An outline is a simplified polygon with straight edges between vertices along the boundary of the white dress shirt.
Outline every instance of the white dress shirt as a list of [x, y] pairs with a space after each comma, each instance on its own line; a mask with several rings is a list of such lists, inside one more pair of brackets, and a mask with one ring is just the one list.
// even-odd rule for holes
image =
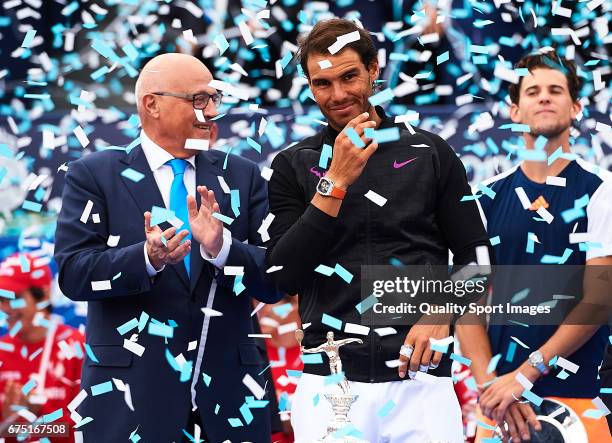
[[[171, 166], [165, 163], [174, 158], [170, 153], [162, 148], [150, 139], [143, 130], [140, 135], [141, 146], [162, 197], [165, 207], [169, 209], [170, 190], [174, 176]], [[222, 247], [219, 253], [216, 257], [210, 257], [202, 245], [200, 245], [200, 253], [203, 258], [219, 269], [223, 268], [227, 260], [232, 240], [230, 231], [224, 227], [223, 230], [223, 242]], [[188, 195], [195, 196], [196, 188], [195, 161], [195, 155], [186, 159], [188, 164], [185, 170], [183, 178]], [[151, 264], [147, 252], [145, 242], [144, 251], [145, 261], [148, 275], [152, 277], [165, 268], [163, 266], [158, 272]]]

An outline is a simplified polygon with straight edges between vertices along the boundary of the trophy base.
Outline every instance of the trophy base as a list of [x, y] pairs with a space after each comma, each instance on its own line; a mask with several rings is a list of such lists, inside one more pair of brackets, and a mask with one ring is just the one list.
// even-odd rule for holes
[[370, 443], [370, 442], [350, 435], [339, 437], [334, 437], [334, 433], [352, 424], [348, 418], [348, 414], [351, 404], [357, 399], [357, 395], [343, 393], [339, 394], [335, 394], [325, 394], [325, 397], [331, 405], [334, 414], [334, 418], [329, 424], [327, 428], [327, 435], [321, 439], [316, 441], [315, 443]]

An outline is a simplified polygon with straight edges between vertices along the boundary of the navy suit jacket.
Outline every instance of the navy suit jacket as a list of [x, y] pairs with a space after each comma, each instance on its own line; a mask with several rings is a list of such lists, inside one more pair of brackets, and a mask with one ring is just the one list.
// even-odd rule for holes
[[[187, 277], [183, 263], [168, 266], [152, 279], [147, 274], [144, 256], [145, 231], [143, 213], [155, 206], [164, 207], [163, 200], [142, 149], [138, 146], [128, 154], [120, 150], [107, 150], [94, 153], [70, 163], [63, 192], [63, 202], [57, 225], [55, 257], [59, 267], [59, 287], [72, 300], [88, 302], [86, 339], [95, 357], [86, 356], [81, 385], [89, 394], [77, 411], [84, 417], [90, 417], [94, 420], [81, 428], [88, 443], [127, 441], [135, 429], [145, 442], [171, 442], [180, 440], [191, 408], [191, 377], [182, 382], [175, 358], [180, 354], [195, 367], [197, 350], [188, 351], [188, 343], [200, 340], [204, 316], [203, 311], [213, 279], [218, 283], [212, 308], [224, 315], [210, 317], [205, 350], [196, 388], [198, 409], [204, 431], [210, 442], [237, 441], [267, 442], [271, 439], [269, 411], [265, 406], [239, 410], [252, 393], [241, 380], [249, 373], [263, 388], [262, 360], [252, 337], [251, 297], [270, 303], [278, 301], [280, 295], [266, 278], [264, 263], [265, 250], [259, 246], [262, 238], [257, 231], [268, 212], [266, 183], [261, 177], [257, 165], [245, 159], [216, 151], [205, 151], [196, 156], [196, 183], [214, 191], [221, 213], [234, 218], [229, 194], [223, 193], [217, 177], [223, 176], [230, 189], [240, 189], [240, 215], [227, 228], [232, 232], [232, 242], [226, 266], [244, 266], [243, 284], [248, 288], [239, 295], [234, 294], [234, 277], [224, 275], [200, 257], [199, 243], [192, 239], [191, 260], [191, 279]], [[111, 381], [114, 377], [129, 385], [134, 409], [129, 408], [122, 393], [113, 385], [113, 391], [94, 396], [91, 387]], [[157, 321], [172, 327], [172, 338], [148, 334], [149, 326]], [[138, 333], [137, 343], [145, 348], [141, 358], [124, 348], [124, 340], [129, 338]], [[84, 224], [80, 219], [88, 200], [94, 203], [90, 214], [99, 214], [100, 223], [94, 223], [91, 215]], [[91, 281], [111, 280], [111, 290], [92, 291]], [[120, 175], [128, 167], [145, 175], [137, 182]], [[140, 325], [121, 335], [117, 328], [134, 318]], [[109, 235], [120, 235], [119, 245], [111, 248], [106, 245]]]

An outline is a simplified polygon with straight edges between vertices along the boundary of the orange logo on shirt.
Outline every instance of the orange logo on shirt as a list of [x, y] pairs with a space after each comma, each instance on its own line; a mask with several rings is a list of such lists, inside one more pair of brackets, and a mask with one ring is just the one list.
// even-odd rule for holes
[[540, 207], [545, 207], [543, 208], [548, 209], [549, 205], [548, 203], [543, 196], [539, 196], [536, 200], [534, 200], [529, 208], [529, 210], [533, 211], [537, 211]]

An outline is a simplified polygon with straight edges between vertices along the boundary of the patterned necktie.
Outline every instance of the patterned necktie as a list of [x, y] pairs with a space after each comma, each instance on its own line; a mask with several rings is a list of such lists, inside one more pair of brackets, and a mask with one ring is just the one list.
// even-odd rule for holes
[[[170, 194], [170, 210], [174, 211], [175, 215], [184, 223], [179, 230], [177, 228], [177, 233], [181, 230], [186, 229], [190, 231], [188, 216], [187, 204], [186, 200], [188, 193], [184, 183], [184, 173], [187, 166], [187, 161], [182, 159], [175, 158], [165, 163], [171, 166], [174, 176], [171, 187]], [[190, 254], [187, 254], [184, 258], [184, 262], [188, 277], [190, 277]], [[191, 239], [191, 231], [186, 238], [187, 239]]]

